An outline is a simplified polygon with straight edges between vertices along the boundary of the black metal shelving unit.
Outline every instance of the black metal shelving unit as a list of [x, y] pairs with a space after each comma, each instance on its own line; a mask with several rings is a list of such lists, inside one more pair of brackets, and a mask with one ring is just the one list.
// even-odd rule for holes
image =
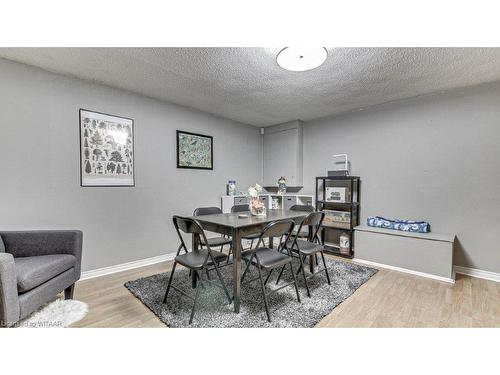
[[[354, 227], [359, 226], [360, 208], [360, 189], [361, 181], [359, 176], [326, 176], [324, 177], [316, 177], [316, 189], [315, 193], [316, 205], [316, 210], [320, 211], [325, 210], [330, 210], [341, 211], [350, 213], [350, 221], [348, 227], [335, 226], [329, 225], [323, 225], [321, 232], [321, 239], [327, 253], [348, 258], [353, 258], [354, 232]], [[341, 202], [326, 200], [326, 187], [338, 187], [348, 189], [348, 198], [345, 202]], [[343, 233], [347, 234], [350, 240], [349, 255], [340, 253], [340, 245], [332, 242]]]

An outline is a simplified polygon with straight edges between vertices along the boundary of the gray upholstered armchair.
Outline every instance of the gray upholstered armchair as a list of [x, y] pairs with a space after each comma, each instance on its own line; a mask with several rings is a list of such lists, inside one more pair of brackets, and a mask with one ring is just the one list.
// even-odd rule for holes
[[13, 325], [19, 320], [24, 318], [63, 291], [66, 299], [72, 299], [75, 283], [81, 276], [82, 231], [67, 231], [0, 231], [0, 327]]

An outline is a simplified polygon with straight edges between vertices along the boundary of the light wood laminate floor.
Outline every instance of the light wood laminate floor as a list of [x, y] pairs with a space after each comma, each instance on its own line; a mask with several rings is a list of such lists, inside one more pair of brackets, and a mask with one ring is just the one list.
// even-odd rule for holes
[[[338, 306], [328, 315], [318, 323], [317, 327], [500, 327], [500, 283], [459, 275], [454, 285], [390, 270], [380, 269], [378, 273], [362, 286], [350, 297]], [[91, 312], [82, 320], [72, 327], [166, 327], [161, 321], [123, 286], [124, 282], [170, 270], [172, 262], [167, 262], [123, 272], [79, 282], [76, 286], [75, 298], [89, 304]]]

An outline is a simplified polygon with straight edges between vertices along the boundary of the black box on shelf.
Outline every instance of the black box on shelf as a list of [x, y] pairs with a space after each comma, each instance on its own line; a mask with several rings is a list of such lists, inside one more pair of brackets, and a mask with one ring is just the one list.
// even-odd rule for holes
[[333, 171], [328, 171], [328, 176], [331, 177], [348, 176], [349, 176], [349, 171], [347, 170], [331, 170]]

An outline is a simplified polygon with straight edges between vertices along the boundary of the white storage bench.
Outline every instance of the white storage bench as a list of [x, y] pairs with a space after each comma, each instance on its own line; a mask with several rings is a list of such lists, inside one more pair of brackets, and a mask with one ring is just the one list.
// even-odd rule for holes
[[355, 228], [354, 253], [355, 261], [382, 267], [388, 268], [432, 278], [448, 282], [454, 282], [453, 265], [453, 248], [455, 240], [455, 235], [430, 232], [431, 233], [417, 233], [386, 229], [362, 225]]

